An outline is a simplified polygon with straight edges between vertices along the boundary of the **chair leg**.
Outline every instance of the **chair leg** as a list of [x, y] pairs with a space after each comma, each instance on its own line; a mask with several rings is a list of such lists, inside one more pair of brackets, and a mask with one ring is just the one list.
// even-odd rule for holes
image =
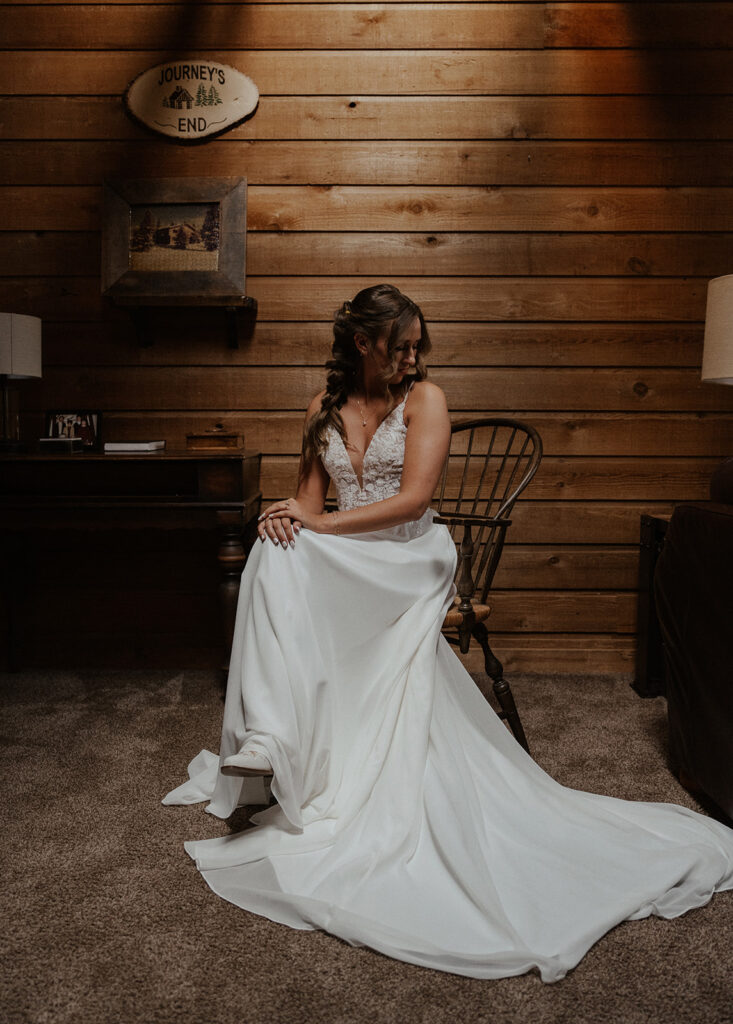
[[492, 651], [488, 639], [488, 631], [483, 623], [476, 623], [472, 631], [473, 635], [483, 649], [487, 675], [492, 679], [494, 693], [517, 742], [529, 753], [528, 743], [513, 696], [509, 683], [503, 678], [503, 667]]

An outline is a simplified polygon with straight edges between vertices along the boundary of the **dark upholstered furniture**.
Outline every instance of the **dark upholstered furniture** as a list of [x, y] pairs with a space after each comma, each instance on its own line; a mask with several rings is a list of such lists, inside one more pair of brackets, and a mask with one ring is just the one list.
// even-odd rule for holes
[[676, 506], [669, 525], [655, 574], [655, 597], [666, 657], [670, 751], [673, 767], [686, 788], [703, 790], [726, 814], [733, 819], [733, 459], [728, 460], [716, 473], [710, 486], [714, 504], [693, 503]]

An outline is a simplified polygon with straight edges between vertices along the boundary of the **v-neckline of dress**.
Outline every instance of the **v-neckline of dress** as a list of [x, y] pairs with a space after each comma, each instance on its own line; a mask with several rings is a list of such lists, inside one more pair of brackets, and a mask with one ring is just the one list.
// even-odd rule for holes
[[386, 421], [392, 417], [395, 413], [403, 407], [409, 393], [409, 388], [400, 403], [387, 414], [378, 425], [364, 452], [362, 460], [362, 478], [360, 480], [352, 461], [348, 448], [341, 434], [337, 430], [336, 432], [340, 440], [352, 473], [361, 493], [365, 490], [363, 485], [364, 473], [364, 469], [368, 454], [377, 435]]

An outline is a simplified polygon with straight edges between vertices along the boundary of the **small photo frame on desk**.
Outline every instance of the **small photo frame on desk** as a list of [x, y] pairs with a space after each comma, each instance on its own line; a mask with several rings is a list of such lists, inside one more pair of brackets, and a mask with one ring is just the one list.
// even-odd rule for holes
[[79, 439], [83, 450], [99, 451], [101, 440], [101, 413], [96, 410], [84, 410], [71, 411], [63, 410], [50, 410], [45, 413], [43, 441], [50, 439], [66, 440]]

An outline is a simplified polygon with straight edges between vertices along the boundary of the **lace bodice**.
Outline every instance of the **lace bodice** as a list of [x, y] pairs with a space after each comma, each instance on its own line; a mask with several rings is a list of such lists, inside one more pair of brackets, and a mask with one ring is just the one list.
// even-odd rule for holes
[[326, 431], [327, 445], [321, 454], [321, 460], [336, 489], [339, 509], [346, 510], [366, 505], [392, 496], [399, 492], [404, 458], [404, 448], [407, 429], [403, 416], [407, 394], [402, 402], [393, 409], [379, 425], [364, 455], [362, 470], [362, 484], [360, 485], [342, 438], [332, 425]]

